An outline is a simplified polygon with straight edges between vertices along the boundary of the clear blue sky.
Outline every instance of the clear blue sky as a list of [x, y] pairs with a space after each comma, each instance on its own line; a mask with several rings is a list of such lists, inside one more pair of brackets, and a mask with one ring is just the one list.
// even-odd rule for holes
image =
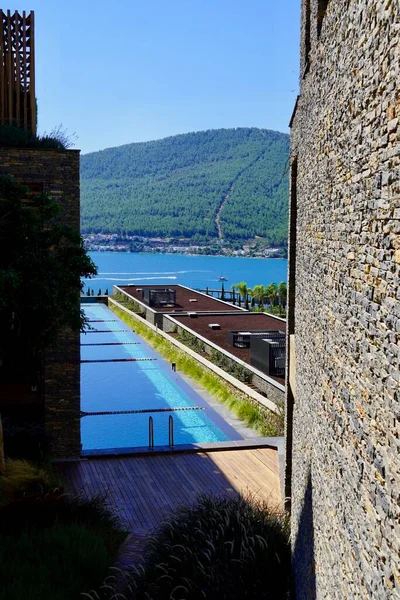
[[27, 0], [17, 8], [35, 11], [36, 27], [36, 77], [39, 112], [39, 131], [47, 131], [62, 123], [69, 133], [77, 132], [76, 146], [87, 152], [126, 143], [156, 139], [176, 134], [213, 128], [251, 126], [272, 129], [286, 132], [298, 89], [300, 0], [159, 0], [115, 0], [111, 3], [100, 0]]

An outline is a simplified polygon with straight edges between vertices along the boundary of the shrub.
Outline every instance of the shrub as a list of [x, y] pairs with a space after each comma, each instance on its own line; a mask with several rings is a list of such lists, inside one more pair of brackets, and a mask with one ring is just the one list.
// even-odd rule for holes
[[4, 447], [6, 456], [10, 458], [28, 458], [34, 461], [40, 461], [47, 457], [51, 448], [51, 441], [48, 435], [46, 435], [43, 424], [32, 422], [27, 422], [24, 420], [16, 422], [15, 418], [6, 417], [3, 422]]
[[6, 468], [5, 476], [0, 477], [0, 497], [2, 502], [10, 501], [27, 496], [36, 496], [52, 490], [58, 486], [59, 481], [48, 467], [39, 467], [32, 463], [25, 460], [13, 459], [7, 459], [5, 464]]
[[0, 147], [16, 147], [50, 149], [63, 150], [71, 147], [76, 142], [76, 134], [69, 135], [62, 124], [55, 128], [51, 131], [42, 135], [36, 135], [24, 128], [16, 126], [4, 124], [0, 126]]
[[[95, 497], [90, 499], [63, 494], [59, 490], [21, 496], [0, 504], [0, 594], [0, 600], [35, 600], [39, 598], [51, 598], [57, 600], [67, 600], [80, 597], [80, 593], [99, 585], [106, 575], [108, 567], [115, 559], [118, 548], [127, 534], [120, 529], [118, 520], [107, 508], [103, 497]], [[12, 461], [20, 463], [14, 472], [23, 473], [25, 481], [31, 473], [39, 475], [41, 470], [29, 464], [23, 466], [22, 461]], [[50, 483], [47, 479], [48, 472], [44, 468], [43, 483]]]
[[0, 505], [0, 534], [6, 534], [21, 530], [28, 530], [34, 528], [42, 528], [51, 527], [58, 523], [84, 525], [89, 528], [103, 533], [106, 537], [120, 530], [120, 525], [117, 517], [112, 514], [105, 505], [105, 498], [98, 496], [89, 499], [81, 496], [76, 497], [69, 494], [44, 493], [38, 496], [26, 496]]
[[0, 547], [0, 600], [37, 600], [41, 599], [68, 600], [80, 597], [80, 593], [90, 589], [99, 584], [106, 575], [111, 558], [103, 539], [88, 528], [83, 526], [61, 524], [50, 528], [30, 530], [1, 536]]

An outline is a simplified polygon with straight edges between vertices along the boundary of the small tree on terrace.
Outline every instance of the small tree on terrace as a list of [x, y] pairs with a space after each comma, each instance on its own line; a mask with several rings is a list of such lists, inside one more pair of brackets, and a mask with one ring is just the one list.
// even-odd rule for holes
[[265, 290], [263, 285], [257, 285], [252, 289], [253, 294], [257, 301], [258, 306], [261, 308], [264, 304]]
[[287, 286], [286, 282], [281, 282], [277, 287], [277, 295], [280, 309], [280, 313], [281, 311], [286, 308], [287, 292]]
[[[245, 308], [247, 309], [249, 308], [248, 299], [248, 288], [246, 283], [242, 281], [241, 283], [236, 284], [236, 286], [239, 292], [239, 295], [241, 295], [245, 304]], [[239, 305], [241, 304], [239, 301]]]
[[51, 197], [44, 193], [36, 195], [28, 206], [23, 201], [29, 190], [15, 182], [11, 176], [0, 176], [0, 381], [14, 380], [15, 376], [29, 381], [36, 370], [34, 365], [49, 345], [55, 342], [60, 331], [65, 327], [78, 330], [83, 328], [85, 320], [79, 306], [79, 295], [82, 288], [79, 277], [90, 277], [98, 271], [84, 248], [82, 239], [76, 230], [57, 221], [61, 208]]
[[265, 296], [267, 299], [269, 303], [271, 309], [276, 305], [277, 301], [277, 291], [278, 285], [274, 282], [266, 286], [265, 291]]

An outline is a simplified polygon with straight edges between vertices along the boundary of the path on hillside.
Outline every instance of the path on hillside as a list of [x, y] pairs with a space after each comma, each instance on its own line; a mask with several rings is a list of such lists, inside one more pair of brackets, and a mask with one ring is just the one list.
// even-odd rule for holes
[[[265, 148], [256, 158], [245, 167], [239, 171], [232, 181], [226, 193], [222, 198], [216, 210], [215, 219], [215, 223], [218, 231], [218, 235], [219, 239], [223, 239], [223, 233], [221, 223], [221, 214], [224, 207], [232, 193], [235, 183], [244, 172], [248, 169], [255, 165], [264, 155], [268, 148]], [[264, 132], [260, 132], [263, 136], [264, 136]]]

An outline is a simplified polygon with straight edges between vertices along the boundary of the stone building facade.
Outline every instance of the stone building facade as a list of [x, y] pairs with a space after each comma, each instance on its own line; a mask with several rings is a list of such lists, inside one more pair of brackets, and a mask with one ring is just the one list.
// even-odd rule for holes
[[288, 335], [286, 495], [291, 511], [294, 577], [297, 599], [400, 599], [400, 201], [400, 3], [395, 0], [302, 0], [300, 93], [291, 122], [291, 171]]
[[[44, 415], [45, 429], [53, 444], [53, 455], [58, 456], [78, 457], [80, 453], [80, 339], [78, 331], [65, 330], [55, 342], [54, 347], [48, 351], [45, 361], [42, 397], [44, 404]], [[26, 185], [36, 192], [44, 191], [58, 201], [63, 209], [58, 219], [80, 231], [80, 225], [79, 150], [57, 150], [29, 148], [0, 148], [0, 174], [12, 174], [19, 183]], [[78, 305], [80, 300], [78, 291], [77, 296]]]

